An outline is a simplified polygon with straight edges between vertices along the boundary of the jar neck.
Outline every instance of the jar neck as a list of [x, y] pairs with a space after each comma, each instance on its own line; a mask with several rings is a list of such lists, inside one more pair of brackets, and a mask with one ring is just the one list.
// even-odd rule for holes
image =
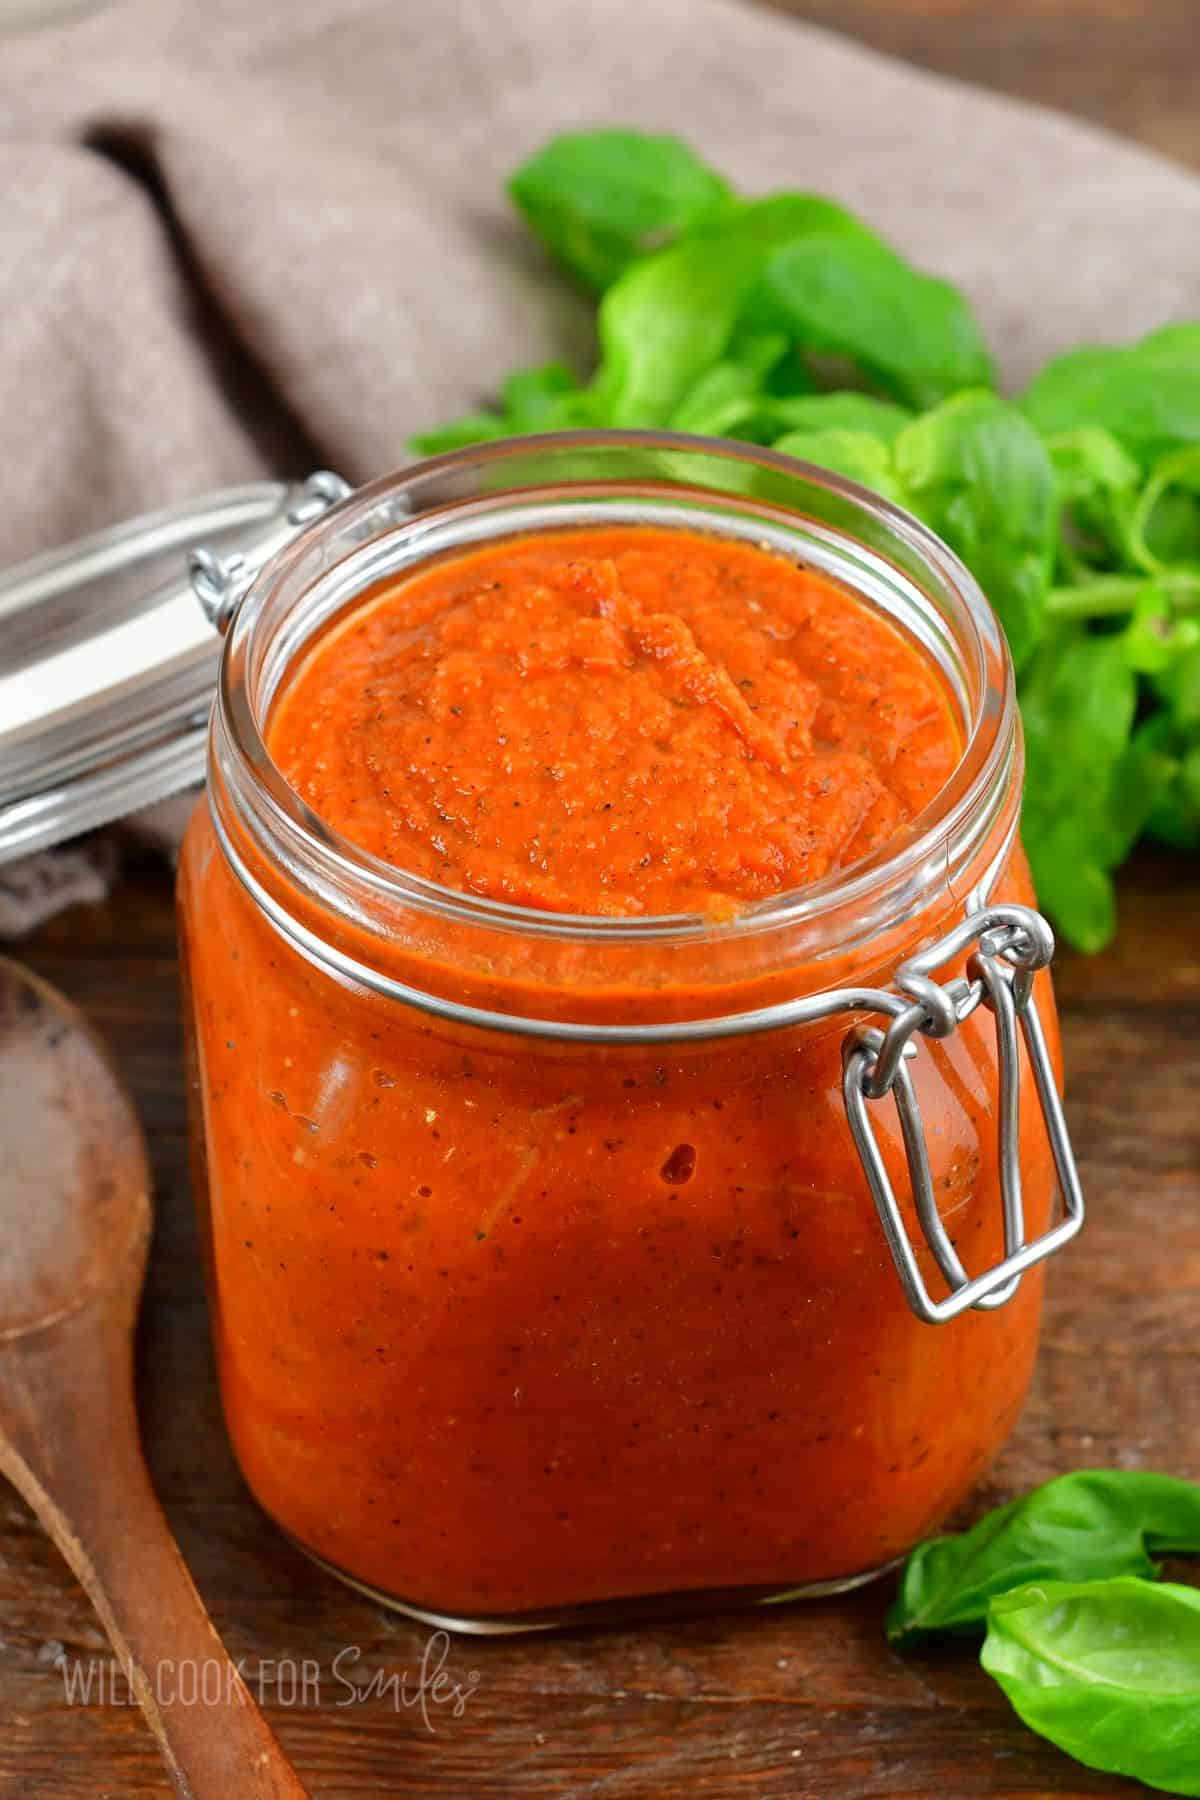
[[[226, 642], [210, 749], [210, 805], [226, 857], [272, 925], [306, 955], [347, 979], [405, 1001], [581, 1030], [700, 1028], [880, 978], [993, 885], [1015, 835], [1022, 767], [1011, 667], [996, 623], [968, 573], [925, 528], [864, 490], [770, 452], [645, 433], [524, 440], [441, 458], [367, 487], [320, 521], [262, 571], [246, 598]], [[965, 747], [958, 769], [936, 801], [868, 861], [719, 923], [696, 918], [614, 919], [550, 914], [478, 900], [388, 867], [337, 836], [306, 808], [267, 755], [264, 732], [272, 701], [292, 663], [325, 627], [381, 581], [464, 545], [600, 520], [606, 524], [655, 524], [764, 542], [840, 581], [912, 633], [939, 665], [960, 715]]]

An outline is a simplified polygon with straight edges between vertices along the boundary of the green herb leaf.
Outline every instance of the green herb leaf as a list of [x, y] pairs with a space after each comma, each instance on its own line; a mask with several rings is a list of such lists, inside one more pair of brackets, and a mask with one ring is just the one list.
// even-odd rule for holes
[[863, 393], [848, 391], [820, 394], [807, 394], [773, 399], [770, 403], [772, 420], [778, 429], [803, 432], [821, 432], [830, 431], [866, 433], [889, 445], [915, 416], [910, 410]]
[[1176, 729], [1186, 735], [1200, 737], [1200, 620], [1184, 619], [1176, 626], [1174, 644], [1176, 653], [1165, 667], [1153, 674], [1152, 682], [1155, 693], [1167, 710]]
[[977, 1632], [983, 1628], [990, 1600], [1034, 1580], [1092, 1581], [1119, 1574], [1153, 1577], [1157, 1572], [1151, 1553], [1200, 1551], [1200, 1485], [1162, 1475], [1132, 1471], [1083, 1471], [1056, 1478], [1025, 1496], [991, 1511], [967, 1532], [932, 1539], [911, 1553], [887, 1621], [887, 1634], [894, 1643], [912, 1643], [937, 1632]]
[[1090, 424], [1106, 429], [1146, 466], [1158, 455], [1179, 445], [1200, 443], [1200, 325], [1189, 324], [1162, 329], [1130, 347], [1077, 349], [1050, 362], [1035, 379], [1021, 401], [1024, 412], [1043, 435], [1052, 436]]
[[715, 223], [696, 230], [671, 247], [632, 265], [603, 297], [599, 317], [602, 362], [593, 386], [600, 415], [614, 427], [665, 426], [699, 378], [726, 355], [738, 325], [763, 326], [761, 319], [743, 320], [744, 309], [774, 249], [811, 230], [854, 229], [850, 216], [830, 202], [798, 193], [746, 204]]
[[733, 198], [726, 183], [677, 138], [615, 129], [563, 134], [553, 139], [516, 171], [509, 184], [509, 194], [530, 225], [573, 276], [586, 288], [602, 293], [634, 260], [663, 246], [702, 221], [721, 211]]
[[[1151, 828], [1156, 813], [1168, 804], [1180, 778], [1180, 763], [1157, 734], [1146, 729], [1164, 719], [1164, 715], [1158, 713], [1136, 728], [1112, 778], [1104, 854], [1108, 866], [1115, 869], [1130, 854], [1140, 837]], [[1200, 836], [1200, 812], [1196, 813], [1196, 830]]]
[[1168, 1793], [1200, 1796], [1200, 1590], [1125, 1576], [1096, 1582], [1046, 1581], [1023, 1587], [992, 1601], [981, 1659], [1026, 1725], [1086, 1766], [1134, 1778]]
[[777, 440], [773, 447], [777, 450], [831, 471], [868, 487], [899, 505], [907, 504], [905, 493], [896, 475], [892, 457], [887, 445], [864, 431], [830, 429], [824, 431], [792, 432]]
[[763, 400], [762, 381], [750, 370], [735, 361], [722, 361], [701, 375], [670, 417], [669, 424], [672, 430], [708, 436], [746, 435], [742, 430], [762, 409]]
[[473, 444], [508, 436], [508, 427], [505, 420], [495, 413], [473, 412], [462, 416], [445, 424], [414, 435], [409, 441], [410, 448], [421, 456], [432, 456], [467, 447]]
[[[1048, 636], [1025, 673], [1021, 688], [1027, 767], [1022, 833], [1039, 896], [1071, 943], [1092, 952], [1108, 942], [1115, 928], [1115, 908], [1110, 873], [1120, 859], [1110, 827], [1117, 775], [1128, 748], [1137, 707], [1137, 681], [1123, 637], [1091, 635], [1079, 627], [1066, 627]], [[1129, 830], [1126, 820], [1119, 838], [1122, 843]]]
[[587, 426], [596, 423], [592, 398], [588, 390], [581, 388], [573, 372], [562, 362], [554, 362], [513, 372], [502, 386], [500, 411], [470, 413], [440, 428], [422, 433], [410, 440], [411, 447], [421, 454], [431, 455], [503, 437]]
[[1059, 499], [1061, 537], [1058, 552], [1059, 569], [1066, 575], [1090, 575], [1094, 566], [1106, 567], [1127, 557], [1129, 525], [1143, 479], [1141, 468], [1111, 433], [1098, 426], [1084, 426], [1046, 440]]
[[753, 422], [764, 415], [769, 405], [764, 386], [768, 374], [788, 354], [789, 344], [785, 334], [770, 332], [745, 332], [731, 343], [729, 355], [703, 373], [676, 409], [669, 422], [672, 430], [718, 436], [734, 434], [753, 438]]
[[992, 393], [969, 393], [958, 396], [915, 421], [897, 436], [894, 447], [896, 472], [913, 505], [966, 562], [1002, 621], [1017, 668], [1027, 660], [1041, 632], [1057, 532], [1055, 477], [1044, 445], [1021, 413]]
[[1164, 583], [1147, 581], [1137, 596], [1131, 617], [1122, 641], [1124, 653], [1131, 668], [1140, 674], [1162, 675], [1180, 655], [1184, 640], [1173, 616], [1170, 592]]
[[1192, 359], [1200, 359], [1200, 321], [1178, 321], [1155, 329], [1142, 340], [1143, 348], [1156, 356], [1178, 359], [1181, 364]]
[[1149, 834], [1170, 848], [1186, 851], [1200, 850], [1200, 620], [1190, 617], [1177, 618], [1171, 632], [1171, 656], [1166, 665], [1151, 672], [1150, 683], [1161, 708], [1140, 725], [1138, 737], [1145, 740], [1149, 752], [1166, 763], [1167, 774], [1155, 785], [1146, 823]]
[[961, 390], [992, 384], [994, 370], [977, 322], [963, 297], [949, 283], [917, 272], [863, 224], [843, 222], [835, 232], [816, 230], [781, 248], [768, 262], [759, 299], [767, 318], [788, 328], [803, 349], [844, 358], [891, 395], [920, 408], [932, 406]]
[[1125, 450], [1112, 433], [1098, 426], [1084, 426], [1047, 439], [1046, 446], [1050, 456], [1060, 500], [1066, 506], [1080, 501], [1133, 490], [1142, 483], [1141, 467]]
[[1160, 766], [1165, 763], [1166, 773], [1157, 784], [1147, 820], [1147, 830], [1155, 838], [1172, 849], [1194, 852], [1200, 849], [1200, 742], [1189, 744], [1181, 737], [1168, 715], [1160, 713], [1147, 720], [1136, 737], [1144, 742], [1144, 755], [1156, 758]]
[[1130, 521], [1128, 537], [1130, 555], [1135, 562], [1154, 573], [1162, 573], [1171, 565], [1192, 561], [1200, 566], [1200, 447], [1178, 450], [1157, 460]]
[[507, 378], [501, 390], [502, 410], [505, 424], [514, 433], [553, 429], [562, 417], [565, 403], [577, 401], [581, 390], [574, 374], [564, 363], [556, 362], [516, 371]]

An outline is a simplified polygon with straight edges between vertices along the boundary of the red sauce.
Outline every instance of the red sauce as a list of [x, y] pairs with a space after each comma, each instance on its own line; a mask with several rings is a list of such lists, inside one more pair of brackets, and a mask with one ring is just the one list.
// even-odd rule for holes
[[[334, 977], [289, 948], [231, 875], [201, 809], [184, 848], [182, 905], [207, 1160], [215, 1332], [226, 1413], [241, 1465], [264, 1507], [303, 1544], [377, 1590], [453, 1615], [513, 1614], [664, 1591], [788, 1585], [851, 1576], [897, 1557], [963, 1498], [1017, 1418], [1036, 1349], [1041, 1273], [1005, 1308], [931, 1329], [908, 1311], [850, 1140], [839, 1087], [843, 1020], [734, 1040], [602, 1049], [457, 1026]], [[696, 535], [626, 528], [517, 539], [432, 564], [365, 597], [317, 643], [281, 696], [268, 730], [273, 757], [324, 820], [387, 861], [456, 888], [557, 911], [724, 914], [844, 867], [887, 840], [932, 799], [960, 757], [960, 734], [939, 677], [917, 646], [840, 586], [754, 547]], [[923, 1044], [914, 1067], [940, 1210], [969, 1269], [1001, 1254], [994, 1034], [982, 1009], [943, 1044]], [[403, 979], [429, 990], [571, 1016], [600, 953], [588, 939], [557, 962], [536, 943], [510, 967], [475, 950], [457, 966], [445, 930], [393, 945]], [[898, 958], [963, 912], [946, 889], [865, 956], [851, 932], [840, 963], [720, 976], [719, 1005], [730, 1011], [849, 977], [886, 983]], [[605, 994], [606, 1017], [695, 1016], [712, 1006], [698, 971], [716, 932], [687, 951], [644, 952], [642, 988]], [[1048, 1215], [1054, 1176], [1026, 1082], [1022, 1155], [1031, 1234]], [[895, 1109], [874, 1109], [894, 1181], [904, 1189]], [[1028, 871], [1015, 852], [997, 893], [1029, 902]], [[981, 869], [997, 855], [1012, 809], [979, 852]], [[1038, 978], [1053, 1043], [1049, 984]]]
[[955, 767], [962, 745], [946, 691], [928, 658], [883, 617], [827, 578], [747, 543], [657, 529], [621, 527], [524, 538], [442, 561], [388, 586], [316, 646], [275, 709], [268, 738], [273, 757], [315, 812], [360, 846], [398, 867], [477, 895], [549, 910], [616, 915], [698, 912], [720, 915], [818, 879], [874, 851], [935, 797]]

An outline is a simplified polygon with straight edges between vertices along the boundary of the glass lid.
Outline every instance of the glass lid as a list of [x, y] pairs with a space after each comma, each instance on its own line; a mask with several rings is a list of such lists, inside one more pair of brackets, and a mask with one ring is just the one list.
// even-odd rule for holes
[[220, 653], [220, 635], [198, 604], [186, 554], [201, 541], [247, 578], [347, 489], [336, 477], [318, 476], [303, 484], [265, 482], [230, 488], [115, 526], [0, 572], [0, 864], [53, 845], [166, 797], [203, 779], [207, 723]]

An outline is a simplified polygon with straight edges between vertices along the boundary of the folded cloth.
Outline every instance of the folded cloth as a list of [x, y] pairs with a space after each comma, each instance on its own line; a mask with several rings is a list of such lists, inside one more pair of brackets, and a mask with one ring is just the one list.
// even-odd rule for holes
[[1200, 179], [1104, 132], [892, 62], [817, 29], [725, 0], [414, 0], [113, 0], [83, 18], [8, 38], [0, 66], [0, 242], [0, 446], [8, 490], [0, 525], [0, 565], [130, 513], [267, 471], [296, 474], [326, 463], [355, 481], [403, 463], [410, 433], [487, 399], [511, 364], [562, 356], [587, 366], [591, 315], [512, 217], [503, 195], [504, 176], [552, 131], [614, 121], [681, 133], [746, 191], [803, 185], [854, 207], [920, 265], [951, 278], [971, 295], [1011, 383], [1069, 343], [1130, 338], [1171, 318], [1200, 314]]

